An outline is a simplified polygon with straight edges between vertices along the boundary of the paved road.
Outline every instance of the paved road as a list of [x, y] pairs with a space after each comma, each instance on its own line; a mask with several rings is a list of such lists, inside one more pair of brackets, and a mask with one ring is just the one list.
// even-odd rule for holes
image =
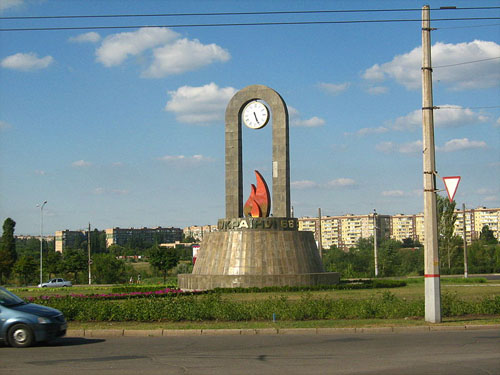
[[151, 337], [62, 338], [48, 345], [24, 349], [17, 349], [0, 346], [0, 371], [1, 375], [14, 374], [38, 375], [79, 374], [207, 374], [307, 374], [399, 374], [450, 374], [454, 375], [469, 374], [500, 374], [500, 330], [478, 330], [472, 331], [358, 334], [300, 335], [251, 335]]

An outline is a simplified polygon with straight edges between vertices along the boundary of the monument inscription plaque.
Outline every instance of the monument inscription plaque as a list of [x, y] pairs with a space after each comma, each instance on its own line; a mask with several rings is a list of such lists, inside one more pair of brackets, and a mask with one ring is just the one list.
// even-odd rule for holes
[[[328, 285], [339, 283], [339, 273], [325, 272], [312, 232], [298, 231], [298, 220], [291, 217], [290, 192], [289, 130], [288, 112], [285, 102], [277, 92], [263, 85], [251, 85], [237, 92], [230, 101], [226, 109], [225, 122], [225, 162], [226, 218], [218, 220], [218, 232], [208, 233], [203, 239], [192, 274], [183, 274], [178, 276], [179, 286], [184, 289], [212, 289], [218, 287], [244, 287]], [[269, 203], [269, 192], [262, 176], [256, 170], [257, 186], [252, 185], [252, 191], [244, 207], [243, 204], [242, 141], [242, 121], [251, 129], [258, 129], [266, 126], [272, 113], [272, 195]], [[272, 217], [267, 217], [272, 206]]]

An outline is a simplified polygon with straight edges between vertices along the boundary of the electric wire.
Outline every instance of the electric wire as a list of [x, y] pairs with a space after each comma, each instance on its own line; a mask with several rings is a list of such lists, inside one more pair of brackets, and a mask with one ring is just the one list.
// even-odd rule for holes
[[[156, 17], [165, 17], [208, 16], [234, 16], [257, 15], [280, 15], [303, 14], [321, 14], [344, 13], [370, 13], [393, 12], [402, 12], [421, 11], [421, 8], [393, 8], [391, 9], [359, 9], [337, 10], [314, 10], [292, 11], [272, 11], [250, 12], [220, 12], [198, 13], [171, 13], [149, 14], [117, 14], [95, 15], [72, 15], [50, 16], [16, 16], [0, 17], [0, 20], [24, 20], [47, 19], [64, 19], [87, 18], [123, 18]], [[455, 10], [485, 10], [500, 9], [500, 6], [489, 6], [487, 7], [479, 7], [449, 8], [445, 7], [435, 8], [431, 8], [432, 11]]]
[[478, 60], [464, 62], [452, 64], [436, 66], [433, 66], [433, 69], [449, 67], [464, 65], [476, 63], [493, 60], [498, 59], [500, 59], [500, 55], [499, 57], [495, 57], [482, 59]]
[[[89, 30], [126, 29], [149, 28], [187, 28], [210, 27], [233, 27], [256, 26], [272, 26], [295, 25], [317, 25], [340, 24], [362, 24], [385, 23], [414, 22], [421, 22], [421, 18], [417, 19], [389, 19], [367, 20], [353, 20], [331, 21], [300, 21], [278, 22], [264, 22], [242, 23], [220, 23], [198, 24], [179, 24], [157, 25], [134, 25], [112, 26], [79, 26], [57, 27], [14, 28], [1, 28], [0, 32], [29, 31], [52, 31], [75, 30]], [[449, 18], [433, 19], [433, 22], [448, 21], [492, 20], [500, 20], [500, 17], [466, 17], [462, 18]]]

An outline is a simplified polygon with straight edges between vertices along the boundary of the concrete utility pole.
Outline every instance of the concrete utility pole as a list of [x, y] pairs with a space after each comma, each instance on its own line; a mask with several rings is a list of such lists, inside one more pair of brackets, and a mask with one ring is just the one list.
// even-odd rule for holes
[[322, 230], [321, 226], [322, 222], [321, 217], [321, 208], [318, 208], [318, 228], [319, 226], [318, 233], [318, 249], [320, 258], [322, 258]]
[[91, 267], [92, 262], [91, 259], [91, 227], [89, 222], [88, 231], [88, 273], [88, 282], [90, 286], [92, 284]]
[[427, 5], [422, 8], [422, 88], [423, 104], [422, 109], [423, 131], [423, 172], [424, 194], [424, 256], [425, 296], [425, 322], [438, 323], [442, 321], [441, 312], [440, 276], [439, 265], [438, 240], [437, 220], [435, 151], [434, 130], [432, 82], [431, 48], [430, 27], [430, 7]]
[[374, 210], [373, 224], [374, 230], [374, 261], [375, 277], [378, 277], [378, 248], [377, 229], [377, 214], [375, 208]]
[[47, 201], [42, 202], [44, 203], [38, 204], [37, 203], [37, 207], [40, 207], [40, 286], [43, 282], [43, 209]]
[[467, 246], [466, 227], [466, 208], [464, 202], [462, 207], [463, 209], [463, 237], [464, 257], [464, 278], [468, 278], [468, 261]]

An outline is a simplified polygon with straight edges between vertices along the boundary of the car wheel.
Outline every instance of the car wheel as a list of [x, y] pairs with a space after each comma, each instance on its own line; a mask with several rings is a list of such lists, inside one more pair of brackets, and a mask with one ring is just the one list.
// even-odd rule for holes
[[47, 286], [46, 285], [42, 285], [42, 288], [46, 288]]
[[32, 345], [34, 340], [34, 336], [32, 331], [27, 325], [23, 324], [16, 324], [9, 329], [8, 334], [8, 340], [10, 345], [14, 347], [22, 348], [23, 347], [27, 347]]

